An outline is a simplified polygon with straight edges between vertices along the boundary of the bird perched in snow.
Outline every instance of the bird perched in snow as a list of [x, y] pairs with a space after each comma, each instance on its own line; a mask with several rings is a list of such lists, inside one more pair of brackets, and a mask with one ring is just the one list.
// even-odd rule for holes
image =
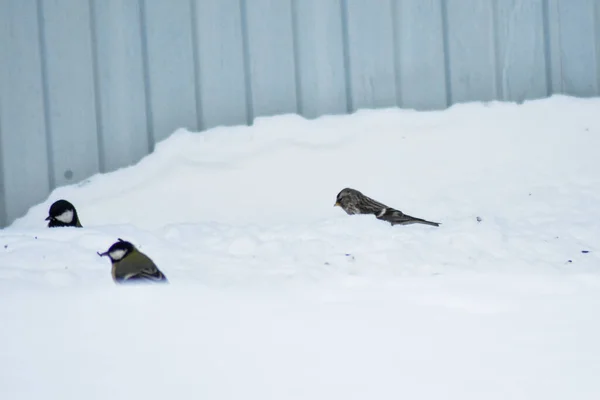
[[123, 240], [119, 238], [105, 253], [97, 253], [100, 257], [107, 256], [110, 258], [112, 265], [112, 277], [114, 282], [118, 284], [131, 283], [168, 283], [166, 276], [161, 272], [150, 258], [136, 248], [132, 243]]
[[63, 199], [57, 201], [52, 204], [49, 210], [48, 217], [44, 220], [49, 221], [47, 226], [51, 228], [56, 227], [82, 227], [82, 226], [79, 220], [77, 212], [74, 206], [69, 202]]
[[429, 221], [407, 215], [400, 211], [389, 207], [366, 196], [357, 190], [349, 188], [345, 188], [338, 193], [336, 200], [335, 206], [340, 206], [348, 215], [361, 214], [373, 214], [378, 219], [386, 221], [394, 225], [405, 225], [418, 223], [435, 226], [439, 226], [439, 223]]

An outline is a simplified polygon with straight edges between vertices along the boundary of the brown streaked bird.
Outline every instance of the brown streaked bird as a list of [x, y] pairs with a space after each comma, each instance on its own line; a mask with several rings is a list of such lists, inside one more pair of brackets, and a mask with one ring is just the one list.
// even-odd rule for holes
[[439, 227], [440, 223], [428, 221], [423, 219], [410, 216], [400, 211], [385, 205], [363, 194], [357, 190], [349, 188], [345, 188], [337, 194], [335, 206], [340, 206], [348, 215], [361, 214], [373, 214], [378, 219], [389, 222], [392, 225], [407, 225], [417, 223]]
[[54, 202], [49, 209], [48, 217], [44, 220], [48, 221], [48, 227], [52, 228], [57, 227], [77, 227], [81, 228], [82, 226], [79, 220], [77, 212], [74, 206], [67, 200], [62, 199]]
[[161, 272], [150, 258], [136, 248], [132, 243], [123, 240], [119, 238], [105, 253], [97, 253], [100, 257], [107, 256], [110, 258], [112, 265], [112, 277], [114, 282], [118, 284], [133, 283], [168, 283], [166, 276]]

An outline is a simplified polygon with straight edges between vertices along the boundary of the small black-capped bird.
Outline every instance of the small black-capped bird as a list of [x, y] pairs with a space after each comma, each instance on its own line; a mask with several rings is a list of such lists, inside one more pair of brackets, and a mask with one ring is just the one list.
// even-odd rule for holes
[[168, 283], [166, 276], [161, 272], [150, 258], [136, 248], [132, 243], [123, 240], [119, 238], [105, 253], [97, 253], [100, 257], [107, 256], [110, 258], [112, 265], [112, 277], [114, 282], [118, 284], [133, 283]]
[[349, 188], [345, 188], [338, 193], [336, 200], [335, 206], [340, 206], [348, 215], [361, 214], [373, 214], [378, 219], [386, 221], [394, 225], [406, 225], [418, 223], [435, 226], [439, 226], [439, 223], [429, 221], [407, 215], [400, 211], [389, 207], [370, 198], [357, 190]]
[[47, 226], [51, 228], [56, 227], [77, 227], [81, 228], [82, 226], [79, 220], [77, 212], [74, 206], [68, 201], [62, 199], [57, 201], [52, 204], [49, 210], [48, 217], [44, 220], [49, 221]]

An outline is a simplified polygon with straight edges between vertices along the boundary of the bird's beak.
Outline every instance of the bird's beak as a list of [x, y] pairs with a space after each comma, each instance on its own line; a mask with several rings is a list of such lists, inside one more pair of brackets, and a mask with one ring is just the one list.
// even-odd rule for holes
[[338, 202], [337, 201], [334, 205], [334, 207], [339, 206], [340, 206], [340, 203]]
[[98, 252], [96, 253], [101, 257], [106, 256], [108, 255], [108, 251], [102, 253]]
[[45, 221], [49, 221], [53, 218], [50, 216], [49, 216], [45, 219]]

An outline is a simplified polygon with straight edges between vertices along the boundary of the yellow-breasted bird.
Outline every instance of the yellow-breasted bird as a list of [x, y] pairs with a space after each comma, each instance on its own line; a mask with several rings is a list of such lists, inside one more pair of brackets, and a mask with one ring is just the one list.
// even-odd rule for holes
[[119, 238], [106, 252], [102, 253], [98, 252], [98, 256], [108, 256], [112, 264], [112, 277], [114, 282], [118, 284], [135, 283], [168, 283], [166, 276], [162, 273], [151, 259], [135, 247], [132, 243], [123, 240]]

